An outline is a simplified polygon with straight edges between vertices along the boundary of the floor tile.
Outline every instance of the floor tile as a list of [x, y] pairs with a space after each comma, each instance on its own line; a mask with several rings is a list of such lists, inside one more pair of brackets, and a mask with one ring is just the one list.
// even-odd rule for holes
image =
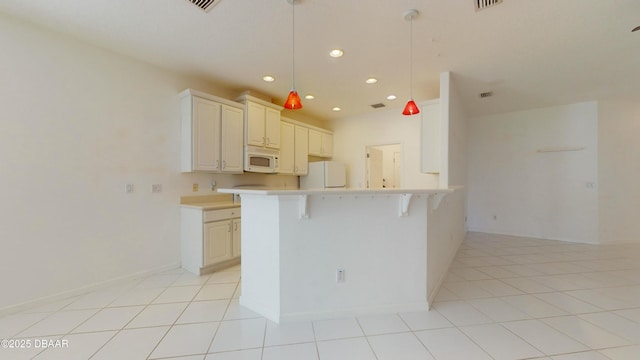
[[63, 309], [67, 310], [93, 309], [97, 309], [105, 307], [111, 303], [125, 292], [125, 290], [119, 289], [115, 289], [111, 290], [103, 290], [96, 292], [89, 293], [79, 297], [73, 302], [68, 305]]
[[236, 289], [237, 284], [211, 284], [203, 286], [198, 294], [193, 299], [194, 301], [209, 300], [227, 299], [231, 299]]
[[551, 357], [552, 360], [611, 360], [598, 352], [592, 351], [586, 351], [588, 352], [583, 352], [567, 354], [554, 356]]
[[384, 315], [374, 315], [358, 317], [357, 319], [363, 331], [367, 336], [393, 333], [406, 332], [411, 331], [398, 315], [394, 314], [386, 314]]
[[315, 343], [306, 343], [302, 344], [286, 345], [265, 348], [262, 356], [262, 360], [318, 360], [318, 352]]
[[19, 313], [0, 318], [0, 338], [5, 339], [15, 337], [15, 335], [23, 331], [27, 328], [42, 320], [47, 317], [52, 315], [52, 313]]
[[398, 334], [392, 334], [373, 336], [368, 337], [368, 340], [378, 360], [427, 360], [434, 359], [424, 346], [413, 333], [402, 333]]
[[176, 322], [176, 324], [219, 321], [222, 320], [229, 304], [229, 300], [211, 300], [209, 301], [195, 301], [190, 303]]
[[211, 275], [203, 275], [201, 276], [189, 273], [183, 273], [175, 282], [171, 283], [171, 287], [180, 286], [201, 286], [206, 284]]
[[521, 277], [517, 278], [500, 279], [505, 283], [525, 293], [531, 294], [536, 293], [553, 292], [555, 290], [540, 283], [530, 278]]
[[580, 318], [589, 322], [611, 333], [634, 343], [640, 344], [640, 324], [615, 314], [607, 312], [597, 313], [579, 315]]
[[19, 337], [29, 337], [65, 334], [69, 332], [95, 314], [99, 310], [95, 310], [73, 310], [57, 312], [28, 328], [17, 335]]
[[218, 322], [212, 322], [210, 323], [205, 323], [178, 325], [173, 326], [161, 341], [152, 353], [150, 357], [152, 359], [157, 358], [182, 356], [200, 354], [206, 354], [217, 329], [219, 324]]
[[176, 321], [188, 305], [188, 303], [176, 303], [174, 304], [160, 304], [150, 305], [137, 315], [132, 321], [127, 324], [126, 328], [135, 328], [156, 326], [171, 325]]
[[317, 343], [318, 351], [321, 360], [377, 360], [370, 346], [365, 338], [351, 338], [349, 339], [345, 339], [325, 341], [321, 341]]
[[267, 321], [265, 340], [265, 346], [273, 346], [310, 342], [315, 342], [313, 327], [311, 322], [297, 322], [277, 324], [271, 321]]
[[613, 313], [615, 313], [626, 318], [631, 320], [637, 323], [640, 323], [640, 308], [636, 308], [638, 309], [629, 309], [616, 311]]
[[523, 294], [523, 292], [499, 280], [491, 279], [493, 280], [480, 280], [471, 282], [477, 286], [488, 292], [493, 296], [503, 296], [518, 295]]
[[363, 332], [355, 318], [347, 318], [345, 319], [335, 319], [314, 321], [313, 323], [316, 339], [317, 341], [364, 336]]
[[445, 329], [439, 329], [416, 332], [416, 336], [426, 347], [430, 353], [438, 360], [491, 360], [491, 357], [457, 328], [449, 328]]
[[118, 333], [101, 349], [90, 360], [133, 360], [146, 359], [170, 328], [166, 326], [164, 327], [152, 327], [148, 328], [124, 330]]
[[146, 278], [139, 283], [136, 287], [139, 288], [163, 288], [168, 287], [180, 278], [184, 274], [182, 273], [178, 274], [160, 274], [151, 276]]
[[238, 299], [232, 299], [230, 302], [226, 312], [224, 316], [224, 320], [234, 320], [243, 319], [258, 318], [262, 318], [260, 315], [239, 304]]
[[499, 322], [519, 320], [530, 319], [531, 317], [523, 311], [521, 311], [499, 298], [491, 298], [487, 299], [479, 299], [469, 300], [466, 302], [494, 321]]
[[70, 304], [75, 301], [79, 298], [79, 296], [75, 296], [69, 298], [41, 305], [27, 310], [22, 313], [38, 313], [45, 312], [45, 313], [58, 311], [63, 309]]
[[145, 308], [142, 306], [134, 306], [130, 307], [106, 308], [99, 311], [92, 317], [73, 330], [73, 333], [114, 330], [118, 330], [124, 327]]
[[573, 314], [577, 314], [595, 312], [602, 311], [602, 309], [583, 301], [577, 299], [571, 296], [561, 292], [556, 292], [552, 293], [547, 293], [535, 294], [534, 296], [568, 313]]
[[95, 332], [89, 333], [68, 335], [62, 338], [63, 341], [67, 341], [68, 346], [48, 348], [33, 359], [37, 360], [52, 360], [56, 359], [63, 360], [83, 360], [88, 359], [115, 335], [117, 331], [108, 331], [106, 332]]
[[521, 295], [515, 296], [502, 297], [501, 299], [519, 310], [528, 314], [533, 318], [541, 318], [565, 315], [569, 313], [554, 306], [531, 295]]
[[489, 325], [481, 325], [466, 327], [462, 327], [461, 330], [492, 357], [497, 360], [522, 359], [544, 356], [545, 355], [508, 330], [498, 324], [491, 324]]
[[627, 341], [606, 331], [605, 330], [575, 316], [566, 316], [560, 317], [543, 319], [542, 321], [569, 336], [588, 346], [592, 349], [604, 349], [604, 348], [621, 346], [631, 344]]
[[434, 305], [434, 309], [436, 310], [456, 326], [462, 326], [480, 324], [492, 323], [492, 320], [469, 304], [462, 301], [454, 301], [450, 302], [442, 302]]
[[180, 286], [176, 287], [171, 287], [167, 288], [152, 302], [153, 304], [168, 303], [186, 302], [191, 301], [199, 292], [202, 286]]
[[450, 272], [466, 280], [475, 280], [490, 279], [493, 277], [482, 272], [472, 268], [451, 268]]
[[441, 287], [438, 291], [435, 298], [434, 299], [434, 303], [446, 301], [460, 300], [460, 297], [443, 287]]
[[509, 330], [542, 352], [547, 355], [553, 355], [591, 350], [583, 344], [540, 321], [536, 320], [527, 320], [525, 321], [520, 321], [504, 323], [502, 325]]
[[262, 349], [261, 348], [257, 349], [253, 349], [234, 351], [217, 353], [209, 354], [206, 356], [205, 360], [261, 360], [262, 356]]
[[244, 320], [223, 321], [220, 325], [208, 352], [222, 352], [226, 351], [246, 349], [262, 347], [264, 342], [266, 323], [266, 319], [248, 319]]
[[134, 288], [122, 294], [107, 306], [110, 307], [126, 306], [141, 305], [146, 305], [150, 303], [164, 291], [164, 288], [148, 288], [145, 287], [141, 288]]
[[609, 359], [614, 360], [626, 360], [637, 359], [640, 352], [640, 345], [631, 346], [623, 347], [608, 349], [600, 350], [599, 352], [604, 355]]
[[488, 298], [494, 296], [489, 292], [485, 290], [471, 281], [466, 281], [462, 282], [447, 283], [443, 284], [443, 288], [447, 289], [461, 299], [467, 299]]
[[240, 281], [241, 271], [224, 271], [222, 272], [217, 272], [212, 274], [206, 284], [220, 284], [229, 283], [236, 284]]
[[443, 316], [435, 309], [430, 309], [432, 310], [426, 311], [403, 313], [398, 315], [403, 319], [410, 329], [415, 331], [420, 330], [436, 329], [440, 328], [453, 327], [454, 325]]

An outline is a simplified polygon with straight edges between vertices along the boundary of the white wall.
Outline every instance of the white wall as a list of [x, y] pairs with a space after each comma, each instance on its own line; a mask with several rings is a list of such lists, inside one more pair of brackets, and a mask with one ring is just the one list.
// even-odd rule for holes
[[[596, 243], [598, 235], [598, 193], [597, 189], [598, 165], [598, 108], [596, 102], [589, 102], [563, 106], [472, 118], [469, 123], [468, 180], [468, 226], [469, 230], [580, 242]], [[579, 151], [553, 152], [537, 152], [540, 148], [585, 147]], [[587, 183], [593, 183], [594, 188], [588, 188]]]
[[640, 144], [638, 140], [640, 134], [640, 104], [637, 99], [637, 94], [633, 94], [627, 99], [620, 98], [604, 100], [599, 102], [598, 141], [598, 172], [599, 238], [601, 243], [618, 242], [640, 242], [640, 222], [638, 218], [640, 203]]
[[[0, 60], [0, 158], [0, 246], [0, 281], [4, 287], [0, 299], [0, 312], [41, 298], [72, 293], [80, 288], [117, 278], [177, 266], [179, 262], [179, 195], [197, 195], [211, 192], [191, 193], [191, 184], [197, 181], [203, 189], [215, 178], [221, 187], [244, 183], [297, 186], [297, 177], [254, 175], [199, 175], [179, 173], [180, 114], [178, 92], [189, 87], [230, 98], [237, 94], [208, 83], [169, 72], [0, 15], [0, 42], [2, 49]], [[155, 182], [164, 185], [162, 194], [151, 194], [150, 188]], [[135, 184], [133, 194], [124, 194], [126, 183]]]
[[403, 116], [400, 109], [388, 109], [365, 115], [337, 120], [332, 123], [334, 132], [334, 153], [333, 160], [345, 163], [347, 167], [347, 187], [362, 188], [366, 187], [365, 173], [366, 147], [372, 145], [401, 144], [401, 187], [408, 188], [436, 188], [438, 184], [438, 175], [426, 174], [420, 172], [421, 165], [420, 161], [421, 147], [420, 143], [421, 125], [421, 116]]

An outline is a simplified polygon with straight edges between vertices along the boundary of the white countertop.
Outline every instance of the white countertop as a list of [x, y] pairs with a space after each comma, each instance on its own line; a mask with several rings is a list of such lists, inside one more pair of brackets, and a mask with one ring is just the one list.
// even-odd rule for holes
[[339, 188], [315, 189], [295, 189], [277, 188], [257, 187], [255, 188], [244, 187], [240, 188], [229, 188], [217, 189], [221, 193], [247, 195], [311, 195], [315, 194], [326, 195], [361, 195], [365, 196], [370, 195], [412, 194], [427, 194], [450, 193], [457, 189], [455, 187], [436, 189], [381, 189]]

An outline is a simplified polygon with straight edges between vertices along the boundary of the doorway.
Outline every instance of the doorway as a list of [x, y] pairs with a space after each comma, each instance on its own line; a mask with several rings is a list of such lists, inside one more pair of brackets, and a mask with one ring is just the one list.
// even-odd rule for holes
[[388, 144], [384, 145], [372, 145], [366, 146], [365, 170], [366, 188], [370, 189], [397, 188], [401, 188], [401, 148], [400, 144]]

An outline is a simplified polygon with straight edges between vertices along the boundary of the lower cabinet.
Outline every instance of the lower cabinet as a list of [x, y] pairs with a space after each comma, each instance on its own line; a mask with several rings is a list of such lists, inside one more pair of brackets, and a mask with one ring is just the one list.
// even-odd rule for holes
[[241, 234], [240, 207], [213, 210], [202, 210], [191, 208], [181, 208], [181, 249], [182, 267], [195, 274], [202, 274], [233, 265], [240, 262]]

